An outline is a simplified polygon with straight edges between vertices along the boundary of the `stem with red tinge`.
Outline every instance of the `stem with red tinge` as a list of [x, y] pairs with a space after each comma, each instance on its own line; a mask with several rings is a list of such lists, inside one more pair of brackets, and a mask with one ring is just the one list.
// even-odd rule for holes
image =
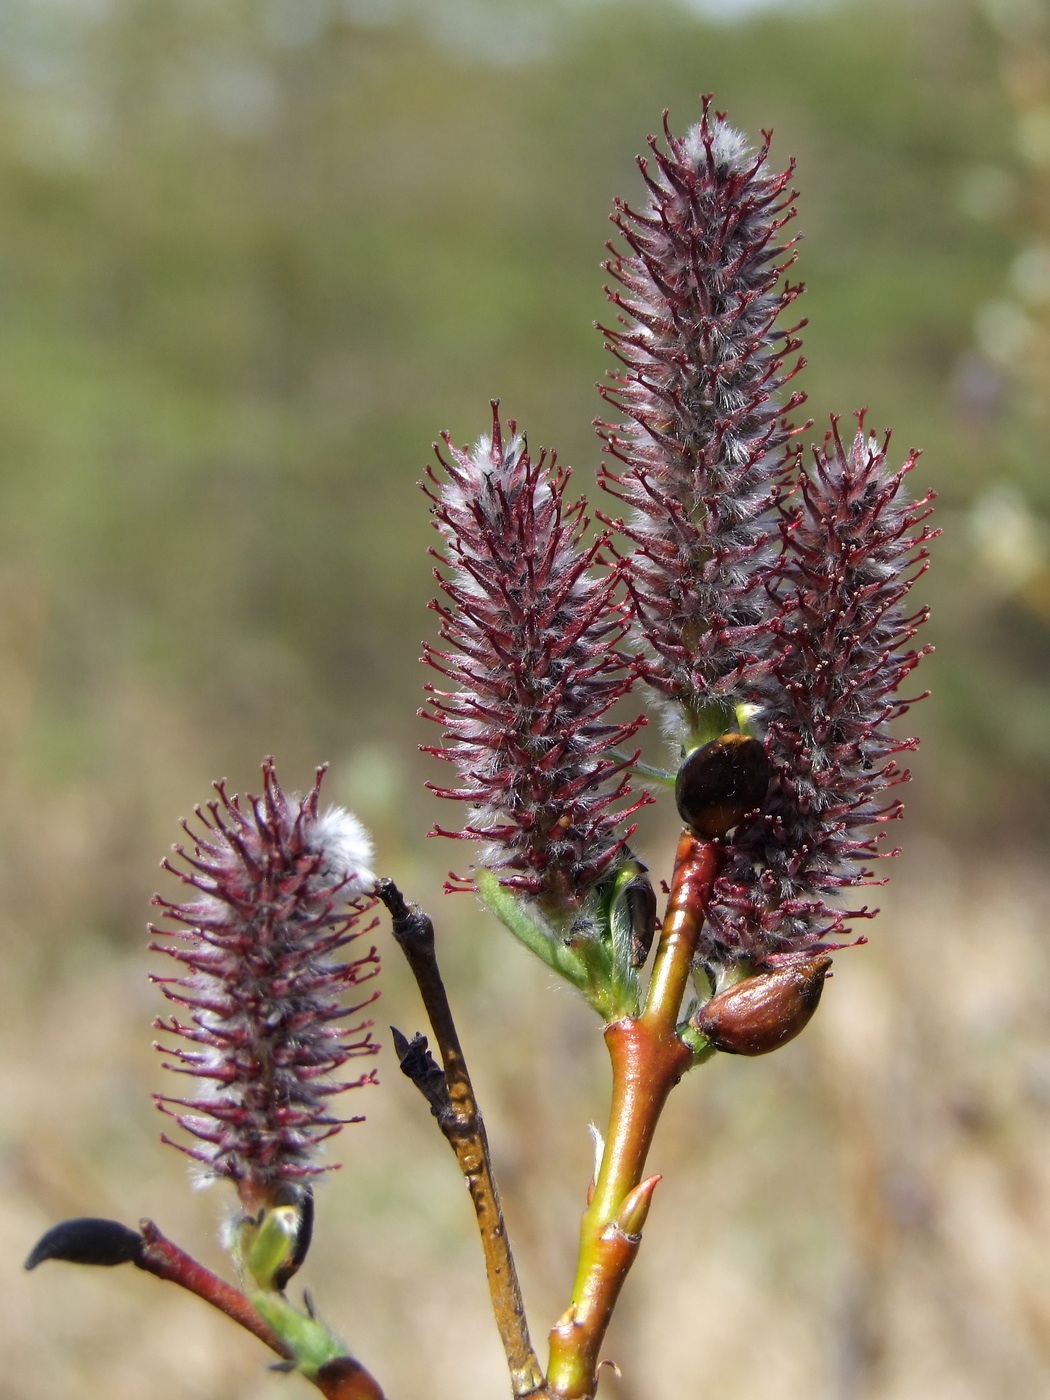
[[586, 1400], [596, 1389], [599, 1353], [618, 1295], [639, 1247], [641, 1230], [658, 1177], [641, 1180], [647, 1156], [666, 1098], [690, 1063], [691, 1052], [677, 1035], [677, 1023], [707, 905], [722, 863], [723, 847], [717, 843], [700, 841], [684, 831], [678, 847], [670, 894], [645, 1007], [640, 1016], [612, 1023], [605, 1030], [613, 1071], [612, 1102], [608, 1135], [592, 1198], [582, 1220], [578, 1267], [570, 1305], [551, 1332], [547, 1384], [551, 1394], [566, 1400]]
[[291, 1358], [291, 1352], [279, 1339], [242, 1292], [205, 1267], [163, 1234], [152, 1220], [140, 1221], [140, 1230], [146, 1246], [140, 1258], [136, 1260], [137, 1266], [164, 1280], [174, 1282], [212, 1305], [257, 1337], [274, 1352], [286, 1359]]
[[[244, 1294], [208, 1269], [166, 1237], [151, 1220], [142, 1220], [139, 1228], [146, 1247], [135, 1261], [138, 1267], [162, 1279], [174, 1282], [212, 1305], [257, 1337], [284, 1359], [291, 1359], [292, 1354], [259, 1314]], [[353, 1358], [346, 1356], [330, 1361], [318, 1371], [316, 1377], [306, 1377], [330, 1400], [384, 1400], [382, 1388], [372, 1375]]]

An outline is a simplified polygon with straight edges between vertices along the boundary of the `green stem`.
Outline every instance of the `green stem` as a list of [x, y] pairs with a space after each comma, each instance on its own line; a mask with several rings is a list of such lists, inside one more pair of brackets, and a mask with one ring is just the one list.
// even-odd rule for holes
[[611, 757], [623, 763], [633, 771], [642, 775], [664, 786], [673, 788], [676, 780], [676, 773], [644, 763], [636, 759], [620, 750], [614, 749], [609, 752]]
[[613, 1022], [604, 1032], [612, 1063], [613, 1083], [609, 1131], [593, 1195], [582, 1219], [577, 1272], [570, 1305], [551, 1331], [547, 1383], [551, 1394], [566, 1400], [585, 1400], [595, 1393], [600, 1349], [620, 1290], [640, 1244], [640, 1232], [658, 1176], [642, 1182], [645, 1161], [667, 1096], [691, 1063], [691, 1051], [677, 1035], [677, 1022], [707, 904], [722, 862], [722, 847], [697, 840], [684, 831], [678, 847], [671, 890], [645, 1009], [641, 1016]]

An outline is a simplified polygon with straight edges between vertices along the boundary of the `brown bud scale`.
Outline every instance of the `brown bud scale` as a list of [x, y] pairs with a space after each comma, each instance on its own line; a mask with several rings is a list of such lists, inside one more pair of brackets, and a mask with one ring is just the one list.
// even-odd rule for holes
[[832, 961], [826, 954], [818, 954], [804, 961], [747, 979], [716, 995], [693, 1016], [692, 1023], [717, 1049], [724, 1052], [749, 1056], [763, 1055], [777, 1049], [797, 1036], [809, 1022], [820, 1000], [825, 977]]

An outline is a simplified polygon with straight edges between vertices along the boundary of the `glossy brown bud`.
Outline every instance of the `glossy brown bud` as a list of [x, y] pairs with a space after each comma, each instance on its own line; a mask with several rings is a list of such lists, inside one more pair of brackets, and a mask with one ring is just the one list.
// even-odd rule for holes
[[770, 775], [769, 762], [762, 744], [752, 737], [735, 733], [727, 733], [695, 750], [685, 759], [678, 772], [675, 785], [676, 804], [683, 821], [693, 834], [700, 838], [712, 839], [724, 836], [750, 813], [760, 808], [766, 799]]
[[778, 970], [753, 976], [716, 995], [693, 1016], [691, 1022], [719, 1051], [750, 1056], [766, 1054], [787, 1043], [800, 1033], [809, 1022], [820, 1000], [825, 977], [832, 961], [826, 954], [818, 954], [806, 960]]
[[326, 1396], [337, 1395], [348, 1400], [384, 1400], [383, 1392], [377, 1381], [355, 1359], [344, 1356], [326, 1362], [317, 1372], [317, 1384]]

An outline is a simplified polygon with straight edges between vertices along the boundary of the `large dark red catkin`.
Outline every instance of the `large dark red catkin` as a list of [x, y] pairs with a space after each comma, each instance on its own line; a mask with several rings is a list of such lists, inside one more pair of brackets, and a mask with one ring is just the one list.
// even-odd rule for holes
[[792, 215], [791, 167], [777, 174], [768, 163], [769, 139], [756, 151], [705, 101], [702, 121], [680, 139], [665, 126], [666, 151], [651, 137], [652, 161], [639, 161], [650, 199], [641, 213], [618, 201], [614, 220], [629, 249], [605, 265], [620, 286], [607, 294], [622, 313], [620, 328], [605, 329], [607, 344], [623, 364], [602, 394], [624, 417], [619, 423], [599, 423], [599, 430], [621, 471], [604, 470], [604, 485], [631, 509], [623, 531], [634, 546], [625, 562], [639, 627], [649, 647], [641, 667], [647, 680], [671, 702], [667, 719], [688, 747], [713, 736], [696, 717], [714, 702], [727, 714], [765, 677], [777, 642], [769, 623], [775, 613], [766, 584], [777, 550], [776, 504], [791, 430], [783, 415], [803, 399], [801, 394], [782, 404], [778, 393], [803, 362], [786, 369], [785, 360], [800, 345], [792, 331], [776, 329], [777, 319], [803, 289], [780, 281], [794, 256], [781, 231]]
[[479, 864], [498, 873], [501, 883], [560, 907], [573, 907], [613, 863], [628, 837], [627, 820], [647, 796], [624, 808], [630, 789], [622, 762], [608, 752], [631, 737], [643, 721], [610, 724], [605, 717], [633, 680], [630, 664], [616, 649], [626, 633], [625, 609], [615, 599], [616, 576], [599, 568], [601, 543], [583, 544], [585, 502], [567, 500], [568, 474], [545, 452], [534, 462], [511, 421], [506, 441], [493, 403], [493, 431], [471, 451], [456, 449], [445, 435], [447, 456], [437, 455], [447, 480], [432, 472], [435, 523], [445, 539], [448, 576], [435, 572], [446, 601], [431, 604], [440, 616], [444, 651], [427, 646], [425, 660], [452, 683], [450, 690], [427, 686], [430, 698], [422, 713], [445, 726], [445, 743], [428, 751], [458, 767], [461, 785], [432, 790], [468, 804], [470, 817], [462, 829], [438, 834], [486, 842]]
[[352, 1120], [333, 1117], [328, 1106], [332, 1095], [376, 1080], [374, 1070], [342, 1083], [325, 1078], [350, 1060], [376, 1054], [369, 1020], [354, 1019], [379, 993], [370, 991], [347, 1006], [342, 1000], [379, 971], [376, 949], [349, 961], [342, 952], [362, 934], [357, 922], [369, 907], [371, 844], [356, 818], [339, 808], [318, 811], [322, 769], [304, 799], [284, 794], [269, 758], [263, 766], [263, 794], [241, 800], [216, 783], [217, 799], [195, 811], [202, 831], [184, 825], [194, 848], [175, 847], [183, 865], [163, 864], [192, 891], [182, 903], [154, 898], [176, 929], [162, 931], [177, 944], [151, 944], [184, 966], [184, 976], [155, 979], [166, 997], [189, 1012], [188, 1020], [157, 1020], [157, 1028], [190, 1043], [193, 1048], [159, 1047], [169, 1058], [166, 1067], [199, 1081], [200, 1089], [192, 1098], [157, 1097], [158, 1105], [198, 1140], [192, 1145], [174, 1144], [206, 1167], [208, 1176], [232, 1178], [250, 1212], [294, 1196], [299, 1185], [326, 1168], [318, 1162], [318, 1145]]
[[775, 780], [764, 813], [735, 837], [709, 913], [703, 952], [710, 962], [798, 954], [832, 932], [847, 916], [830, 900], [845, 887], [874, 882], [867, 862], [896, 852], [879, 850], [881, 826], [901, 815], [901, 803], [886, 794], [910, 776], [897, 765], [896, 756], [917, 747], [917, 739], [897, 736], [891, 728], [915, 700], [900, 697], [899, 689], [928, 649], [909, 647], [928, 610], [907, 612], [903, 602], [914, 581], [926, 569], [927, 545], [936, 532], [925, 527], [931, 497], [908, 501], [904, 483], [918, 456], [913, 451], [895, 473], [886, 464], [886, 443], [865, 434], [862, 415], [850, 449], [845, 448], [835, 422], [811, 469], [801, 475], [799, 506], [784, 513], [784, 552], [774, 591], [785, 617], [779, 626], [782, 648], [765, 694], [766, 744]]

